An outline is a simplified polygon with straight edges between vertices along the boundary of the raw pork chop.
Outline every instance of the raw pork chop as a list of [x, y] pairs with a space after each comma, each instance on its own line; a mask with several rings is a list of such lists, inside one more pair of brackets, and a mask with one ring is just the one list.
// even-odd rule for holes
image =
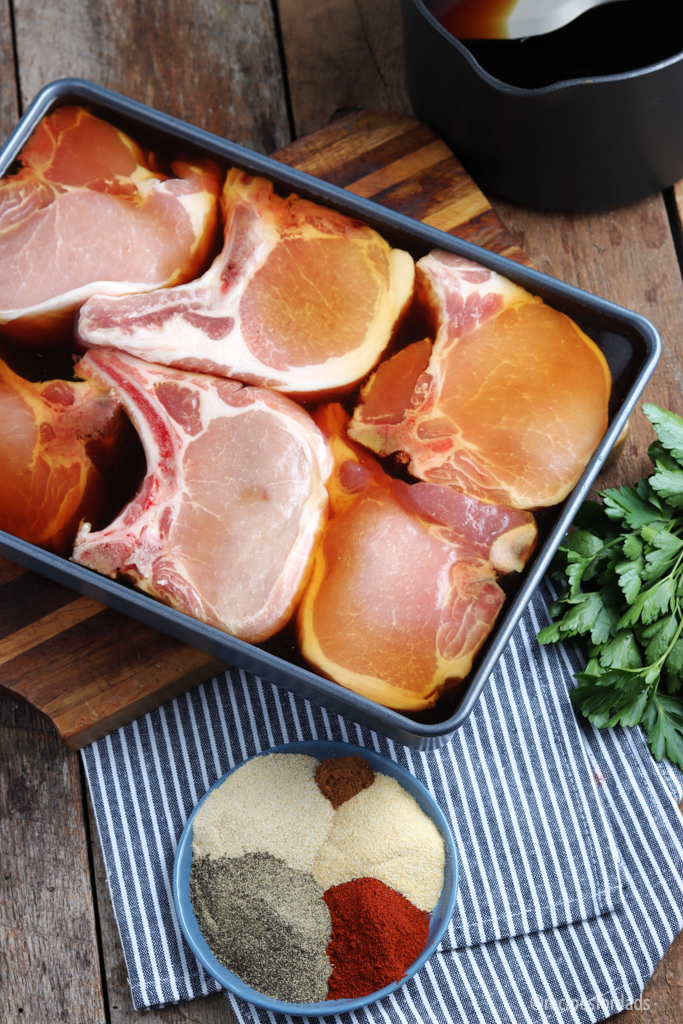
[[115, 390], [141, 437], [147, 460], [147, 473], [137, 495], [109, 527], [94, 534], [86, 523], [79, 530], [72, 560], [113, 577], [120, 573], [134, 581], [143, 590], [175, 608], [245, 640], [259, 642], [276, 632], [290, 618], [307, 578], [313, 548], [323, 525], [327, 504], [326, 482], [333, 466], [326, 440], [307, 414], [287, 398], [264, 389], [144, 363], [131, 356], [110, 351], [91, 351], [75, 366], [78, 374]]
[[351, 436], [380, 454], [400, 452], [410, 460], [410, 471], [421, 479], [449, 485], [486, 501], [527, 508], [553, 505], [562, 500], [575, 485], [607, 428], [611, 378], [605, 359], [595, 344], [568, 318], [493, 271], [449, 253], [434, 251], [416, 265], [419, 295], [432, 309], [438, 326], [433, 350], [426, 340], [413, 344], [380, 367], [363, 392], [350, 429]]
[[79, 107], [64, 107], [43, 119], [20, 154], [21, 171], [0, 181], [0, 257], [4, 269], [0, 283], [0, 320], [6, 334], [38, 341], [71, 334], [74, 311], [95, 292], [117, 295], [143, 291], [187, 281], [202, 270], [214, 241], [222, 173], [212, 162], [177, 160], [172, 166], [176, 179], [156, 171], [136, 144], [120, 131]]
[[56, 380], [32, 384], [16, 374], [0, 360], [0, 470], [2, 481], [0, 492], [0, 529], [61, 555], [69, 553], [80, 521], [85, 516], [97, 518], [104, 499], [104, 481], [88, 455], [87, 447], [91, 442], [105, 440], [114, 447], [124, 419], [120, 402], [97, 383]]
[[536, 525], [530, 513], [481, 502], [442, 486], [423, 483], [412, 485], [390, 478], [371, 455], [346, 437], [348, 417], [339, 404], [322, 407], [314, 417], [331, 442], [336, 468], [329, 486], [331, 517], [317, 552], [312, 577], [299, 609], [297, 624], [302, 653], [320, 672], [344, 686], [392, 709], [417, 710], [433, 706], [445, 686], [453, 686], [467, 675], [502, 606], [505, 596], [496, 582], [497, 573], [522, 568], [536, 543]]
[[375, 232], [363, 224], [295, 196], [283, 200], [273, 193], [272, 183], [234, 169], [229, 172], [222, 199], [226, 225], [225, 249], [200, 281], [162, 293], [118, 299], [92, 298], [82, 310], [77, 334], [87, 346], [111, 346], [162, 364], [223, 375], [301, 395], [348, 388], [362, 379], [378, 361], [390, 339], [395, 324], [412, 295], [414, 268], [410, 255], [392, 248]]

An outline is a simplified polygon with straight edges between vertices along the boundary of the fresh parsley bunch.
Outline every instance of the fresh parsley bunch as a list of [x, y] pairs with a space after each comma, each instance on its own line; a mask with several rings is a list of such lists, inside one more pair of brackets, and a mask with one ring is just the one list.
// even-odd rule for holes
[[660, 761], [665, 755], [683, 767], [683, 700], [673, 696], [683, 685], [683, 418], [649, 403], [642, 407], [659, 437], [647, 450], [655, 471], [634, 486], [600, 492], [604, 504], [584, 501], [551, 566], [551, 577], [567, 587], [549, 612], [556, 621], [538, 634], [539, 642], [546, 644], [579, 635], [590, 637], [589, 658], [584, 671], [576, 675], [579, 684], [571, 693], [572, 703], [597, 727], [644, 725], [653, 756]]

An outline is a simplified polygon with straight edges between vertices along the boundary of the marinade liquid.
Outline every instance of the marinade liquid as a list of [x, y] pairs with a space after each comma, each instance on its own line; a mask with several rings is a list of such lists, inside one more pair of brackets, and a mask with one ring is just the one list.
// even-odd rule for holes
[[[468, 23], [463, 21], [462, 0], [425, 0], [427, 7], [444, 26], [461, 40], [485, 71], [507, 84], [523, 88], [537, 88], [576, 78], [590, 78], [633, 71], [675, 56], [683, 50], [683, 31], [680, 27], [680, 0], [622, 0], [591, 9], [562, 28], [546, 34], [518, 39], [474, 39], [462, 34]], [[477, 7], [483, 3], [500, 14], [501, 26], [517, 0], [477, 0]], [[470, 2], [464, 1], [465, 13]]]

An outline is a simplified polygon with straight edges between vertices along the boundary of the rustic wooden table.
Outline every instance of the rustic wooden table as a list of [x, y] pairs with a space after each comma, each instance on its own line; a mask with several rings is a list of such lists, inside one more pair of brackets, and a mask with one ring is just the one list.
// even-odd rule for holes
[[[89, 0], [0, 0], [0, 135], [4, 138], [35, 93], [48, 81], [69, 75], [87, 78], [267, 154], [328, 124], [341, 111], [366, 108], [411, 112], [404, 79], [399, 0], [208, 0], [152, 2]], [[122, 1022], [134, 1020], [120, 945], [107, 890], [101, 854], [79, 757], [62, 746], [54, 732], [27, 704], [0, 699], [0, 1020], [33, 1024]], [[523, 209], [490, 197], [495, 209], [538, 268], [643, 313], [655, 323], [664, 338], [664, 356], [645, 397], [683, 414], [683, 285], [679, 263], [683, 242], [675, 189], [627, 208], [591, 215], [551, 215]], [[680, 935], [646, 987], [650, 1011], [627, 1011], [612, 1019], [625, 1023], [683, 1024], [683, 940]], [[221, 994], [146, 1014], [147, 1024], [214, 1023], [232, 1016]], [[612, 485], [633, 481], [645, 471], [649, 428], [638, 412], [623, 457], [602, 482]]]

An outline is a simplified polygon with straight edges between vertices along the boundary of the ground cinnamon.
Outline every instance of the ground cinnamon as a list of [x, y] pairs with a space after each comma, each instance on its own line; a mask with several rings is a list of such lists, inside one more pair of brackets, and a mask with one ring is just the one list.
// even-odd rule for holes
[[430, 914], [418, 909], [403, 896], [379, 880], [372, 878], [358, 878], [327, 889], [323, 897], [329, 908], [332, 920], [332, 935], [326, 952], [333, 965], [333, 972], [329, 980], [328, 999], [357, 998], [370, 994], [401, 978], [424, 949], [428, 937]]
[[362, 790], [368, 788], [374, 780], [374, 772], [368, 763], [358, 755], [353, 756], [329, 758], [320, 763], [315, 774], [315, 780], [324, 796], [330, 801], [335, 810], [341, 805]]

